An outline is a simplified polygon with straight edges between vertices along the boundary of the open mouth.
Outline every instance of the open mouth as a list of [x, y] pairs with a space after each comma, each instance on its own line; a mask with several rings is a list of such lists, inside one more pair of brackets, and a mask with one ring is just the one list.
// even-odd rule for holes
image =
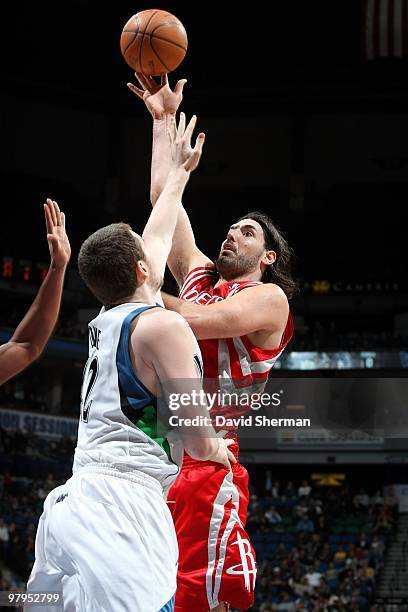
[[222, 249], [222, 253], [227, 252], [231, 252], [235, 253], [235, 251], [234, 247], [230, 244], [226, 243], [223, 247]]

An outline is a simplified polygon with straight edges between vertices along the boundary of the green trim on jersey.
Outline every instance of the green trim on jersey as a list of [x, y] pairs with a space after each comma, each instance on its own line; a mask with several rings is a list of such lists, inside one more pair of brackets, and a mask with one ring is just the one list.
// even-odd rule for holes
[[171, 456], [169, 443], [165, 437], [158, 437], [157, 426], [157, 420], [158, 420], [156, 407], [153, 405], [149, 405], [143, 408], [143, 417], [137, 420], [135, 424], [140, 430], [153, 440], [160, 446], [161, 446], [167, 455], [170, 461], [174, 463]]

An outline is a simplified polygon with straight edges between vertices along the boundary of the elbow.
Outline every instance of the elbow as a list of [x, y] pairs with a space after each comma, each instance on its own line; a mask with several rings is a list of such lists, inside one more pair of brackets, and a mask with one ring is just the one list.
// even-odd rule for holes
[[30, 363], [36, 361], [42, 354], [44, 350], [45, 346], [46, 345], [40, 345], [32, 343], [31, 343], [28, 348], [28, 362]]

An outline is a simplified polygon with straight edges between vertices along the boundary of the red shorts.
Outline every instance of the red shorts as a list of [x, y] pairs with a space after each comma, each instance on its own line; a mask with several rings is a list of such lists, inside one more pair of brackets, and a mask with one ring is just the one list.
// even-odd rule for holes
[[[179, 561], [175, 607], [175, 612], [203, 612], [215, 607], [223, 601], [240, 609], [247, 609], [253, 605], [256, 570], [255, 554], [248, 536], [244, 529], [249, 498], [247, 470], [238, 463], [232, 466], [232, 472], [221, 465], [213, 462], [196, 461], [185, 455], [181, 472], [171, 489], [167, 499], [174, 521], [179, 547]], [[239, 445], [232, 445], [231, 449], [237, 453]]]

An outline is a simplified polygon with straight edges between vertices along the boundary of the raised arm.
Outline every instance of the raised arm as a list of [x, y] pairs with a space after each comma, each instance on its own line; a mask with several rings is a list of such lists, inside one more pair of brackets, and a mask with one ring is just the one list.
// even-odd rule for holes
[[47, 233], [47, 237], [51, 258], [50, 268], [31, 307], [15, 331], [10, 341], [0, 347], [0, 385], [20, 372], [38, 357], [42, 352], [54, 328], [58, 317], [66, 268], [69, 261], [71, 252], [69, 242], [65, 230], [65, 215], [60, 210], [56, 202], [48, 199], [44, 205]]
[[[151, 202], [154, 207], [163, 189], [169, 172], [171, 160], [170, 144], [167, 135], [167, 131], [174, 119], [182, 99], [182, 95], [185, 79], [178, 81], [173, 92], [169, 87], [167, 75], [162, 76], [160, 85], [151, 77], [146, 77], [139, 73], [135, 74], [142, 88], [135, 87], [132, 83], [128, 83], [129, 89], [144, 101], [153, 119], [153, 136], [151, 174]], [[185, 277], [192, 268], [212, 263], [210, 259], [201, 252], [196, 244], [194, 234], [187, 214], [180, 201], [178, 216], [171, 249], [168, 259], [168, 265], [179, 286], [183, 284]]]
[[185, 115], [181, 112], [179, 124], [176, 129], [175, 117], [169, 123], [166, 135], [170, 152], [170, 169], [163, 189], [149, 218], [142, 235], [147, 251], [154, 260], [156, 272], [163, 276], [167, 259], [171, 249], [173, 236], [176, 225], [179, 205], [181, 202], [181, 198], [192, 171], [196, 169], [199, 163], [205, 138], [203, 132], [198, 135], [194, 148], [191, 147], [191, 138], [196, 122], [196, 116], [192, 117], [186, 128], [185, 123]]

